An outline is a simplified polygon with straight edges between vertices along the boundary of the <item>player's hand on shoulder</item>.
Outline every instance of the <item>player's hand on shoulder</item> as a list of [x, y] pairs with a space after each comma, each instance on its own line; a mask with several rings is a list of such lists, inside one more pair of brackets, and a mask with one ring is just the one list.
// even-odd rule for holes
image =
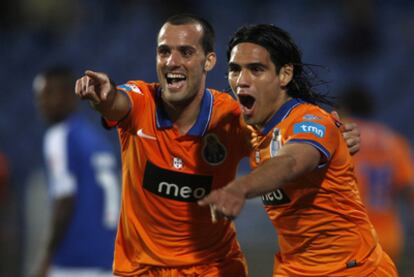
[[[345, 122], [341, 127], [342, 134], [347, 144], [350, 154], [353, 155], [357, 153], [360, 149], [360, 132], [357, 124], [353, 122]], [[336, 120], [340, 121], [340, 119], [339, 114], [335, 111], [331, 112], [331, 114]]]
[[360, 149], [360, 132], [356, 123], [352, 122], [347, 122], [349, 123], [344, 123], [344, 127], [343, 136], [347, 144], [349, 151], [352, 155], [356, 154]]

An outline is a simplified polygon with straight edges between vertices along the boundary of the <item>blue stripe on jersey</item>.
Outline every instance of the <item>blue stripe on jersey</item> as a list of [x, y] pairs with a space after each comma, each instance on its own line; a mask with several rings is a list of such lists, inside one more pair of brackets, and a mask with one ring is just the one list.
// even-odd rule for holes
[[262, 135], [267, 135], [270, 130], [271, 130], [284, 119], [288, 116], [293, 108], [302, 103], [303, 103], [303, 101], [299, 99], [293, 98], [287, 102], [282, 105], [278, 111], [274, 114], [261, 131]]
[[[211, 118], [214, 98], [211, 92], [207, 89], [206, 89], [202, 100], [200, 108], [200, 112], [195, 123], [192, 127], [187, 133], [188, 135], [195, 136], [203, 136], [208, 128]], [[173, 124], [171, 120], [168, 116], [160, 102], [161, 102], [161, 92], [160, 88], [157, 92], [157, 97], [156, 104], [157, 102], [156, 120], [157, 128], [163, 129], [164, 128], [172, 128]]]
[[213, 101], [213, 96], [211, 92], [207, 89], [206, 89], [201, 103], [200, 112], [196, 122], [193, 126], [188, 132], [187, 134], [189, 135], [196, 136], [203, 136], [208, 127], [211, 117], [212, 113]]
[[309, 144], [313, 146], [319, 150], [326, 159], [326, 162], [323, 163], [318, 165], [318, 168], [321, 168], [325, 166], [331, 158], [331, 155], [329, 151], [323, 146], [319, 143], [315, 141], [311, 140], [303, 139], [292, 139], [287, 142], [288, 143], [304, 143]]

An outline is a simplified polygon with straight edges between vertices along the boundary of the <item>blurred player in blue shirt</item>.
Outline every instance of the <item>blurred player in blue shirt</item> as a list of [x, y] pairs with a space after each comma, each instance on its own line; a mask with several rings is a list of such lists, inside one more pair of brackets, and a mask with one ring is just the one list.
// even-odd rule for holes
[[45, 255], [37, 269], [35, 276], [39, 277], [48, 276], [54, 277], [85, 276], [112, 276], [112, 268], [114, 245], [119, 212], [120, 186], [116, 157], [111, 145], [99, 131], [76, 111], [77, 99], [74, 90], [75, 79], [70, 69], [61, 66], [48, 69], [36, 76], [34, 83], [34, 89], [39, 110], [45, 119], [50, 125], [45, 134], [43, 148], [47, 172], [49, 195], [53, 202], [52, 207], [51, 229], [46, 248]]

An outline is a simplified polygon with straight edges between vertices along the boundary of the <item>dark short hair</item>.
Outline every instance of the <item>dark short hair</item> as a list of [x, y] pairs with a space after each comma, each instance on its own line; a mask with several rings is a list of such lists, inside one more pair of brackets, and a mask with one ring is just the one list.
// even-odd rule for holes
[[239, 28], [230, 39], [227, 49], [227, 61], [229, 61], [232, 49], [238, 44], [245, 42], [253, 43], [261, 46], [267, 50], [276, 69], [277, 74], [283, 66], [289, 64], [293, 64], [293, 75], [292, 80], [287, 86], [287, 94], [292, 97], [301, 99], [308, 102], [314, 103], [318, 102], [330, 105], [334, 104], [325, 96], [317, 93], [312, 88], [312, 83], [304, 69], [304, 65], [302, 62], [302, 55], [300, 50], [289, 34], [289, 33], [280, 28], [270, 24], [259, 24], [255, 25], [246, 25]]
[[243, 26], [237, 30], [230, 40], [227, 51], [227, 60], [231, 59], [230, 58], [231, 51], [237, 44], [245, 42], [250, 42], [264, 47], [269, 53], [272, 61], [276, 67], [278, 73], [281, 67], [287, 64], [299, 64], [299, 66], [295, 68], [296, 74], [300, 74], [302, 67], [300, 66], [301, 62], [301, 52], [287, 32], [275, 26], [268, 24], [258, 24], [256, 25], [249, 25]]
[[76, 78], [74, 74], [72, 69], [68, 66], [66, 65], [62, 65], [58, 64], [60, 65], [55, 65], [47, 67], [47, 68], [40, 72], [40, 75], [47, 79], [52, 78], [59, 78], [63, 86], [73, 87], [75, 86]]
[[168, 18], [165, 23], [168, 23], [174, 25], [196, 24], [200, 24], [203, 30], [203, 34], [201, 40], [201, 44], [205, 54], [207, 54], [214, 51], [215, 34], [214, 30], [212, 26], [208, 21], [201, 17], [191, 14], [177, 14]]

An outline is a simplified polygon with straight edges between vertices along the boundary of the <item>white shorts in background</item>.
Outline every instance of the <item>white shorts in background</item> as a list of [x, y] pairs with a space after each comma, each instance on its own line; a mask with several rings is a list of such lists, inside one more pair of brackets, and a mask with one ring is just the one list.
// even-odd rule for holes
[[116, 275], [113, 275], [111, 271], [105, 271], [100, 269], [88, 268], [90, 269], [78, 268], [69, 268], [53, 267], [53, 266], [49, 269], [48, 276], [49, 277], [113, 277]]

